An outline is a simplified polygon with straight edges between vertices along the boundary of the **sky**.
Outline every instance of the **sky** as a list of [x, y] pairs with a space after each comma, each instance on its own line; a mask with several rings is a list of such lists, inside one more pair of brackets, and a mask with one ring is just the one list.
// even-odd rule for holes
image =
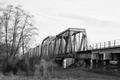
[[36, 40], [36, 44], [40, 44], [44, 38], [50, 35], [56, 35], [61, 32], [68, 28], [72, 27], [73, 28], [84, 28], [86, 29], [89, 43], [97, 43], [111, 40], [120, 39], [120, 4], [119, 6], [120, 0], [0, 0], [0, 5], [12, 4], [15, 5], [21, 5], [23, 9], [24, 9], [34, 15], [35, 22], [35, 26], [37, 26], [39, 30], [39, 34], [38, 37], [37, 37], [32, 40]]

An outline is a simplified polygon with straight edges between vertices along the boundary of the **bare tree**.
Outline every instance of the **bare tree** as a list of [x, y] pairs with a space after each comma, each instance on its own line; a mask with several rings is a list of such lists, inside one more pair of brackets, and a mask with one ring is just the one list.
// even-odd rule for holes
[[36, 33], [37, 28], [33, 26], [33, 19], [32, 21], [33, 16], [26, 12], [22, 9], [21, 10], [20, 6], [14, 7], [11, 5], [9, 5], [3, 12], [2, 16], [0, 18], [0, 27], [2, 27], [1, 29], [3, 33], [2, 36], [3, 34], [2, 38], [3, 36], [2, 40], [3, 38], [4, 40], [3, 44], [4, 42], [6, 46], [6, 49], [7, 57], [9, 57], [9, 60], [7, 60], [11, 63], [14, 59], [14, 58], [18, 53], [19, 55], [20, 49], [21, 47], [23, 51], [22, 50], [23, 54], [24, 54], [29, 45], [29, 41], [31, 40], [32, 36], [33, 36], [37, 35], [37, 31]]

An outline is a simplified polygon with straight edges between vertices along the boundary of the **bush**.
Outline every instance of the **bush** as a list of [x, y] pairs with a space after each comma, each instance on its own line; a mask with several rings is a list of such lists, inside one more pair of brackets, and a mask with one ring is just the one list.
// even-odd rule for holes
[[15, 75], [16, 75], [19, 70], [19, 73], [25, 73], [22, 75], [29, 75], [33, 74], [33, 65], [32, 67], [29, 61], [29, 59], [23, 59], [15, 58], [10, 61], [10, 59], [7, 59], [7, 58], [3, 60], [2, 63], [2, 68], [1, 66], [3, 74], [6, 75], [11, 72]]
[[46, 79], [50, 78], [52, 73], [54, 72], [57, 67], [57, 63], [56, 65], [53, 61], [47, 61], [43, 59], [41, 59], [40, 63], [35, 65], [35, 75], [36, 75], [45, 79]]

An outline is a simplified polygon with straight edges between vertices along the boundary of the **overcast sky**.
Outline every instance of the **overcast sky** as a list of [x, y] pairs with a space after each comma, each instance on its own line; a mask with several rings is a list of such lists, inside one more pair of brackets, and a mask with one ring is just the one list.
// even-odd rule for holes
[[49, 35], [55, 35], [66, 29], [70, 27], [75, 28], [85, 28], [87, 31], [88, 39], [90, 43], [95, 43], [100, 42], [117, 39], [120, 39], [120, 0], [0, 0], [1, 3], [0, 4], [5, 4], [3, 5], [9, 4], [18, 5], [22, 5], [22, 8], [28, 11], [32, 14], [35, 15], [36, 26], [40, 27], [39, 28], [39, 36], [40, 37], [36, 38], [37, 43], [41, 43], [42, 40]]

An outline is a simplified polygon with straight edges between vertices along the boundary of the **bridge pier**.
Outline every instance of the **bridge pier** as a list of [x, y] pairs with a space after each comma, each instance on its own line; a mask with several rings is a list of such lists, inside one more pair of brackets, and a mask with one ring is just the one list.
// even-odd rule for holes
[[91, 63], [91, 59], [84, 59], [85, 63], [86, 63], [85, 67], [88, 68], [86, 67], [90, 67]]
[[64, 68], [67, 68], [68, 67], [75, 62], [75, 59], [73, 58], [58, 58], [55, 60], [58, 65]]
[[98, 68], [107, 67], [109, 65], [111, 58], [111, 53], [99, 52], [94, 53], [96, 52], [92, 52], [91, 57], [91, 68]]
[[62, 62], [63, 63], [62, 67], [63, 65], [63, 68], [67, 68], [69, 66], [74, 63], [74, 58], [64, 58]]
[[96, 64], [96, 60], [92, 60], [91, 58], [91, 63], [90, 67], [91, 69], [95, 68]]
[[98, 55], [100, 54], [96, 53], [91, 53], [91, 63], [90, 68], [93, 69], [91, 68], [96, 68], [97, 67], [98, 59]]

